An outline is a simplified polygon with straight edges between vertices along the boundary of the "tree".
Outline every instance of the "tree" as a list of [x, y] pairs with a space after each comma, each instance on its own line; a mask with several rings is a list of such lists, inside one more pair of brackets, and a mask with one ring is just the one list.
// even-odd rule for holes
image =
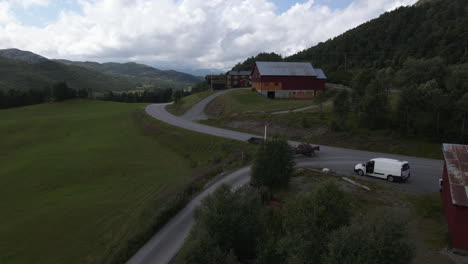
[[261, 209], [261, 202], [258, 196], [253, 193], [242, 194], [231, 192], [230, 187], [224, 184], [212, 194], [202, 201], [202, 205], [196, 210], [197, 228], [204, 230], [209, 237], [220, 249], [226, 256], [232, 249], [239, 261], [255, 257], [258, 242], [257, 237], [251, 234], [259, 234], [260, 225], [258, 220]]
[[279, 138], [278, 137], [266, 141], [260, 146], [256, 155], [252, 169], [251, 183], [255, 186], [264, 186], [272, 188], [279, 188], [287, 186], [292, 175], [294, 166], [295, 165], [291, 148], [285, 139]]
[[366, 92], [359, 103], [361, 105], [360, 109], [362, 110], [363, 114], [360, 121], [366, 126], [372, 128], [379, 128], [383, 127], [386, 123], [387, 113], [388, 112], [387, 103], [388, 100], [386, 91], [379, 81], [373, 80], [366, 88]]
[[323, 109], [323, 105], [327, 99], [325, 92], [318, 92], [314, 99], [314, 101], [318, 104], [320, 113], [320, 119], [324, 119]]
[[57, 101], [60, 101], [72, 98], [76, 96], [75, 92], [73, 89], [69, 88], [66, 82], [57, 82], [52, 85], [52, 94], [53, 98]]
[[333, 103], [334, 125], [332, 126], [336, 129], [345, 129], [347, 126], [346, 122], [347, 122], [348, 115], [351, 108], [349, 96], [349, 92], [346, 90], [341, 90], [335, 98], [333, 102]]
[[183, 97], [183, 91], [181, 90], [177, 90], [173, 92], [173, 99], [175, 104], [179, 104], [181, 100]]
[[285, 235], [279, 244], [279, 251], [283, 253], [284, 263], [319, 263], [327, 247], [329, 234], [333, 231], [349, 223], [351, 216], [350, 197], [335, 184], [330, 182], [320, 184], [312, 193], [300, 195], [293, 199], [287, 202], [283, 213], [284, 217], [283, 224], [283, 228]]
[[359, 264], [363, 263], [384, 264], [407, 264], [411, 263], [413, 252], [413, 247], [409, 242], [405, 223], [404, 219], [399, 219], [393, 214], [387, 211], [380, 210], [368, 215], [357, 217], [350, 226], [345, 226], [335, 232], [331, 235], [328, 247], [328, 254], [324, 259], [323, 263], [328, 264]]

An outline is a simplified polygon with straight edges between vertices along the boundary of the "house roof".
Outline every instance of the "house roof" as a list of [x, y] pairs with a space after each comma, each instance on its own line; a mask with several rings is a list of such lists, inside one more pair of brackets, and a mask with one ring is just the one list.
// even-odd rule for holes
[[228, 74], [229, 75], [247, 76], [250, 76], [251, 75], [251, 71], [229, 71]]
[[259, 71], [260, 75], [267, 76], [317, 76], [316, 72], [310, 63], [298, 62], [256, 62], [256, 65]]
[[468, 145], [448, 144], [443, 144], [443, 152], [446, 165], [449, 182], [451, 193], [452, 203], [456, 205], [463, 206], [468, 206]]
[[327, 79], [327, 78], [322, 69], [318, 68], [315, 68], [315, 72], [317, 73], [317, 79]]

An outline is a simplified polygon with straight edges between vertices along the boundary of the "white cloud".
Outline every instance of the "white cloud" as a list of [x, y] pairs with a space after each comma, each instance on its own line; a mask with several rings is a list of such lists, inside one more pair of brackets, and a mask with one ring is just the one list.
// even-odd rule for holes
[[18, 3], [24, 8], [28, 8], [35, 5], [42, 6], [47, 6], [50, 4], [50, 0], [12, 0], [17, 3]]
[[[13, 46], [38, 53], [48, 57], [81, 60], [110, 61], [124, 61], [133, 60], [155, 65], [159, 64], [168, 66], [217, 68], [226, 69], [248, 57], [263, 51], [280, 53], [284, 55], [289, 55], [339, 34], [398, 6], [412, 4], [417, 0], [355, 0], [348, 8], [332, 10], [325, 6], [315, 4], [313, 0], [295, 5], [282, 14], [276, 14], [274, 4], [266, 0], [159, 0], [79, 0], [83, 10], [80, 14], [63, 10], [57, 20], [43, 28], [22, 26], [15, 18], [8, 3], [0, 2], [0, 48]], [[47, 3], [47, 0], [21, 0], [25, 3]]]

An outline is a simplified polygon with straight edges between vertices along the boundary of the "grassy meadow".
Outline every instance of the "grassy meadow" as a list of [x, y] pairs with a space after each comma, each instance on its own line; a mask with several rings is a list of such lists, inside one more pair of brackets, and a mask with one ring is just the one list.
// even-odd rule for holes
[[314, 100], [283, 99], [269, 99], [255, 91], [249, 90], [240, 90], [224, 94], [218, 97], [207, 105], [206, 112], [210, 115], [216, 117], [220, 117], [232, 115], [251, 113], [265, 113], [299, 108], [312, 105]]
[[72, 100], [67, 102], [37, 105], [0, 111], [0, 188], [0, 206], [2, 213], [0, 220], [0, 263], [10, 264], [29, 263], [115, 263], [125, 246], [135, 240], [135, 235], [151, 229], [159, 210], [175, 196], [180, 187], [222, 160], [232, 160], [233, 167], [238, 160], [235, 152], [252, 150], [252, 146], [243, 143], [204, 135], [172, 127], [148, 117], [143, 111], [145, 105], [83, 100]]

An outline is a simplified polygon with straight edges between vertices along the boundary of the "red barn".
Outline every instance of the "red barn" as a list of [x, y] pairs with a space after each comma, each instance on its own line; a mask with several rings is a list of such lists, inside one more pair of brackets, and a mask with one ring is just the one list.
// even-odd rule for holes
[[452, 246], [454, 250], [459, 252], [468, 253], [468, 145], [443, 144], [443, 152], [445, 161], [442, 184], [442, 196], [445, 214], [448, 226], [448, 230], [451, 235], [452, 241]]
[[271, 98], [306, 98], [311, 99], [319, 92], [325, 90], [326, 77], [321, 69], [314, 69], [310, 63], [296, 62], [256, 62], [252, 74], [252, 86], [260, 93]]

